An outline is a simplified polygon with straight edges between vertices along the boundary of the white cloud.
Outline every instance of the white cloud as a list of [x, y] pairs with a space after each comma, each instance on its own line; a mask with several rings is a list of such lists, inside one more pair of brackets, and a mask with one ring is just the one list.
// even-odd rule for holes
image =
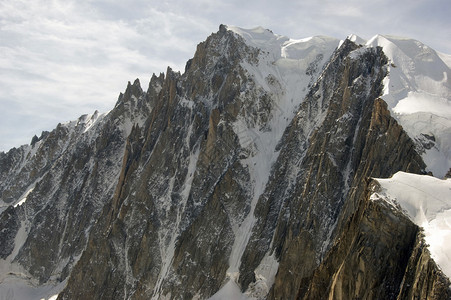
[[119, 93], [125, 88], [127, 81], [140, 77], [144, 88], [151, 74], [165, 71], [168, 65], [177, 70], [183, 70], [185, 62], [194, 52], [197, 41], [190, 40], [191, 30], [198, 30], [203, 25], [179, 15], [162, 12], [152, 8], [147, 8], [145, 18], [137, 19], [124, 15], [124, 19], [113, 19], [105, 18], [105, 7], [97, 6], [77, 6], [77, 2], [55, 1], [35, 1], [29, 4], [22, 1], [6, 1], [0, 4], [0, 12], [4, 17], [1, 22], [0, 40], [4, 41], [0, 46], [0, 87], [4, 93], [0, 96], [0, 105], [4, 107], [3, 112], [8, 111], [9, 117], [0, 119], [0, 149], [5, 150], [29, 141], [31, 133], [39, 135], [40, 131], [53, 129], [57, 123], [76, 118], [80, 115], [97, 109], [107, 111], [113, 107]]
[[345, 5], [342, 3], [333, 0], [331, 1], [324, 1], [319, 8], [324, 15], [330, 17], [336, 16], [340, 17], [353, 18], [362, 17], [363, 13], [360, 7], [361, 7], [364, 2], [360, 1], [352, 1], [352, 6], [350, 2]]
[[229, 1], [209, 0], [186, 1], [178, 0], [149, 1], [143, 0], [124, 1], [106, 0], [75, 1], [71, 0], [1, 0], [0, 5], [0, 64], [0, 103], [3, 114], [9, 114], [0, 119], [0, 151], [28, 142], [33, 134], [39, 134], [41, 130], [51, 130], [57, 123], [76, 118], [80, 115], [94, 110], [107, 111], [113, 107], [119, 93], [124, 90], [127, 82], [139, 77], [144, 88], [152, 73], [165, 72], [167, 66], [183, 71], [185, 63], [194, 53], [197, 44], [202, 41], [222, 23], [246, 27], [263, 26], [277, 33], [297, 38], [321, 34], [343, 38], [353, 32], [367, 39], [378, 33], [410, 36], [444, 52], [451, 53], [450, 0], [416, 1], [401, 0], [396, 2], [385, 0], [366, 2], [351, 0], [340, 1], [332, 0], [304, 1], [234, 0]]

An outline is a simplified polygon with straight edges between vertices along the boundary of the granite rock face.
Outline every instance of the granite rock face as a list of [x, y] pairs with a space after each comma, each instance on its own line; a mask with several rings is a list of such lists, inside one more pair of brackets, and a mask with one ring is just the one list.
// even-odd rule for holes
[[[231, 125], [239, 113], [240, 105], [236, 103], [242, 83], [247, 81], [239, 64], [241, 60], [251, 60], [255, 50], [251, 51], [229, 31], [221, 30], [199, 45], [195, 56], [187, 65], [187, 70], [183, 76], [169, 69], [146, 128], [135, 127], [128, 139], [121, 176], [114, 196], [110, 204], [106, 205], [94, 229], [87, 249], [73, 272], [68, 287], [62, 294], [62, 298], [94, 298], [103, 297], [144, 299], [165, 295], [176, 298], [191, 298], [198, 294], [203, 297], [214, 294], [224, 281], [234, 235], [232, 229], [249, 211], [249, 175], [239, 161], [241, 151], [238, 138]], [[100, 280], [89, 280], [87, 285], [87, 277]], [[108, 276], [94, 275], [100, 273]]]
[[[388, 61], [381, 48], [364, 48], [346, 39], [342, 45], [323, 38], [311, 39], [309, 47], [292, 49], [286, 46], [279, 56], [246, 40], [246, 36], [222, 25], [218, 31], [199, 44], [183, 75], [168, 68], [166, 74], [152, 75], [147, 92], [143, 91], [138, 80], [129, 84], [112, 111], [105, 115], [82, 116], [78, 121], [60, 125], [53, 131], [33, 139], [32, 144], [0, 154], [0, 192], [2, 196], [0, 222], [0, 258], [10, 265], [15, 277], [27, 276], [37, 284], [67, 283], [57, 299], [208, 299], [230, 281], [247, 295], [259, 299], [406, 299], [414, 298], [446, 299], [450, 297], [449, 282], [430, 257], [418, 227], [401, 213], [369, 197], [378, 187], [371, 177], [389, 177], [398, 171], [426, 174], [426, 167], [419, 153], [418, 141], [412, 141], [392, 117], [381, 96]], [[284, 39], [260, 28], [258, 34], [282, 45]], [[301, 59], [292, 53], [303, 50]], [[295, 85], [296, 91], [286, 90]]]
[[430, 256], [419, 228], [398, 210], [396, 210], [381, 199], [369, 199], [373, 192], [380, 190], [380, 185], [375, 181], [370, 181], [364, 194], [360, 196], [358, 207], [353, 216], [348, 219], [346, 229], [336, 241], [327, 255], [311, 277], [304, 279], [296, 296], [301, 299], [449, 299], [451, 295], [449, 287], [449, 280], [439, 270]]
[[90, 229], [97, 219], [105, 203], [111, 199], [121, 168], [121, 160], [124, 154], [126, 138], [129, 133], [129, 123], [141, 119], [146, 119], [149, 109], [143, 101], [144, 95], [137, 80], [133, 85], [129, 83], [126, 93], [120, 97], [114, 110], [109, 115], [103, 115], [97, 112], [91, 115], [84, 115], [76, 121], [58, 125], [56, 129], [43, 135], [33, 143], [0, 155], [3, 176], [0, 186], [2, 193], [2, 204], [11, 204], [6, 208], [2, 206], [2, 237], [5, 241], [1, 245], [2, 258], [11, 264], [10, 275], [32, 279], [35, 284], [53, 283], [65, 280], [86, 246]]
[[296, 295], [302, 281], [311, 276], [329, 250], [330, 245], [345, 228], [343, 222], [355, 213], [357, 198], [366, 191], [366, 180], [370, 177], [387, 177], [399, 170], [414, 172], [424, 172], [425, 165], [414, 149], [414, 144], [390, 115], [384, 102], [379, 99], [386, 60], [380, 48], [366, 52], [354, 59], [348, 55], [357, 49], [356, 45], [346, 42], [335, 54], [315, 86], [310, 91], [289, 128], [285, 133], [280, 154], [270, 181], [256, 208], [257, 223], [243, 257], [240, 280], [243, 291], [255, 278], [255, 269], [268, 251], [274, 252], [279, 262], [279, 268], [270, 297], [288, 299]]

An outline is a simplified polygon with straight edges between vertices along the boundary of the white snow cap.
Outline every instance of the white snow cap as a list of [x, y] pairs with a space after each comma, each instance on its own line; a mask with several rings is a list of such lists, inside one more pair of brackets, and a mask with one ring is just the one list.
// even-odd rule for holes
[[357, 35], [353, 34], [352, 34], [347, 37], [347, 39], [348, 39], [353, 42], [359, 45], [364, 45], [368, 42], [366, 40], [362, 38]]
[[383, 98], [387, 103], [392, 115], [397, 120], [412, 139], [419, 139], [424, 134], [435, 137], [435, 144], [430, 149], [426, 149], [422, 156], [429, 170], [438, 178], [442, 178], [451, 169], [451, 73], [449, 56], [437, 52], [417, 40], [386, 35], [376, 35], [366, 43], [367, 47], [381, 46], [389, 60], [388, 75], [384, 82]]
[[[432, 137], [432, 146], [425, 148], [422, 157], [430, 171], [438, 178], [443, 178], [451, 167], [451, 56], [437, 52], [417, 40], [387, 35], [377, 35], [367, 41], [352, 33], [347, 38], [355, 43], [369, 47], [381, 46], [389, 60], [388, 74], [384, 81], [384, 89], [382, 97], [387, 103], [392, 115], [414, 141], [424, 140], [425, 135]], [[321, 36], [311, 37], [295, 40], [284, 36], [275, 34], [271, 31], [262, 27], [258, 27], [251, 29], [244, 29], [233, 26], [226, 26], [227, 29], [243, 37], [248, 45], [259, 48], [269, 53], [276, 61], [282, 58], [287, 59], [278, 65], [287, 67], [307, 61], [312, 61], [317, 52], [310, 52], [312, 48], [316, 49], [340, 46], [342, 42], [338, 42], [333, 38]]]
[[382, 191], [371, 196], [372, 200], [382, 199], [394, 207], [399, 208], [416, 224], [424, 229], [425, 239], [432, 257], [448, 278], [451, 278], [451, 179], [444, 180], [429, 176], [398, 172], [392, 178], [386, 179], [376, 179], [382, 187]]
[[249, 46], [256, 47], [272, 54], [275, 59], [283, 58], [297, 60], [306, 60], [311, 59], [310, 55], [313, 47], [314, 52], [323, 51], [328, 53], [332, 53], [338, 45], [339, 41], [338, 39], [326, 36], [315, 36], [298, 39], [294, 39], [281, 35], [276, 34], [271, 31], [260, 26], [252, 29], [245, 29], [234, 26], [226, 26], [227, 29], [237, 34], [243, 38]]

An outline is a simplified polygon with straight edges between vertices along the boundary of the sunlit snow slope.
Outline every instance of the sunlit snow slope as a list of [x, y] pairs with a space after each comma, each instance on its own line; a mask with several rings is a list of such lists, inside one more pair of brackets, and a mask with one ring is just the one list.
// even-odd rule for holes
[[419, 226], [423, 227], [425, 235], [425, 240], [433, 258], [447, 276], [451, 279], [451, 179], [443, 180], [431, 176], [411, 174], [402, 172], [398, 172], [392, 178], [386, 179], [377, 179], [382, 188], [382, 192], [373, 194], [371, 199], [383, 199], [393, 206], [400, 209], [407, 214], [410, 219]]
[[[317, 78], [323, 67], [339, 44], [339, 40], [331, 37], [319, 36], [293, 40], [287, 37], [275, 34], [269, 30], [261, 27], [250, 29], [228, 26], [227, 29], [244, 38], [247, 45], [261, 50], [257, 65], [243, 62], [242, 66], [265, 92], [275, 96], [276, 101], [272, 113], [275, 117], [270, 120], [268, 124], [254, 124], [250, 126], [244, 118], [239, 118], [234, 125], [234, 129], [240, 139], [241, 146], [245, 148], [249, 146], [247, 141], [255, 141], [257, 148], [255, 154], [245, 161], [250, 172], [254, 186], [253, 196], [250, 212], [240, 227], [236, 229], [236, 238], [233, 246], [228, 273], [231, 279], [236, 280], [241, 259], [255, 222], [254, 210], [258, 200], [264, 191], [270, 174], [271, 168], [277, 159], [279, 152], [275, 149], [285, 130], [293, 118], [298, 107]], [[272, 284], [279, 265], [272, 256], [266, 256], [256, 274], [260, 284], [256, 289], [261, 289], [265, 295]], [[226, 287], [232, 287], [232, 283]]]
[[[159, 299], [180, 287], [206, 295], [216, 292], [211, 299], [262, 299], [279, 282], [295, 276], [286, 272], [288, 259], [284, 262], [270, 246], [276, 235], [254, 234], [260, 229], [265, 233], [281, 229], [289, 231], [292, 225], [278, 225], [288, 220], [300, 223], [301, 199], [312, 197], [311, 222], [311, 228], [322, 228], [311, 236], [321, 237], [321, 254], [310, 254], [320, 259], [324, 255], [338, 222], [336, 214], [343, 202], [331, 203], [327, 211], [322, 204], [335, 199], [348, 199], [345, 194], [353, 190], [350, 179], [363, 180], [369, 176], [389, 177], [399, 169], [380, 175], [362, 176], [351, 168], [361, 125], [360, 108], [353, 116], [349, 109], [379, 98], [386, 59], [378, 50], [378, 66], [357, 58], [378, 45], [389, 59], [382, 97], [388, 104], [391, 113], [415, 142], [432, 176], [397, 173], [392, 179], [377, 179], [383, 189], [372, 195], [373, 200], [380, 199], [405, 212], [413, 222], [423, 227], [432, 256], [447, 276], [451, 275], [451, 258], [449, 254], [451, 235], [451, 179], [441, 180], [451, 168], [451, 57], [438, 53], [416, 40], [378, 35], [367, 41], [351, 34], [348, 39], [364, 47], [358, 49], [353, 43], [343, 43], [353, 48], [343, 57], [366, 72], [357, 73], [353, 82], [364, 92], [337, 118], [337, 101], [325, 94], [335, 92], [339, 82], [348, 90], [347, 81], [340, 81], [339, 68], [332, 69], [335, 53], [343, 53], [338, 39], [320, 36], [294, 40], [262, 28], [246, 29], [222, 25], [219, 32], [199, 47], [198, 55], [188, 63], [185, 75], [168, 72], [151, 92], [145, 93], [135, 83], [109, 114], [87, 116], [60, 126], [71, 139], [60, 147], [61, 154], [48, 167], [48, 173], [60, 181], [47, 181], [51, 193], [37, 192], [47, 172], [26, 183], [10, 202], [0, 200], [0, 213], [11, 207], [23, 214], [13, 238], [11, 254], [0, 262], [0, 297], [20, 299], [49, 298], [69, 291], [64, 289], [67, 281], [58, 281], [64, 267], [71, 268], [81, 258], [81, 250], [70, 257], [71, 265], [66, 258], [48, 266], [56, 270], [40, 283], [16, 266], [15, 259], [27, 239], [47, 241], [39, 232], [33, 236], [31, 229], [46, 227], [28, 210], [34, 203], [55, 204], [58, 214], [50, 214], [52, 224], [64, 224], [49, 233], [70, 231], [74, 223], [69, 223], [61, 207], [75, 208], [75, 225], [86, 208], [71, 203], [74, 194], [85, 203], [97, 205], [78, 234], [89, 235], [92, 227], [109, 232], [108, 238], [92, 235], [105, 243], [85, 251], [87, 264], [79, 263], [78, 275], [95, 265], [88, 255], [95, 257], [97, 263], [111, 269], [116, 281], [109, 280], [109, 286], [124, 288], [124, 299], [132, 296], [155, 279], [152, 298]], [[212, 259], [205, 278], [218, 280], [222, 288], [214, 282], [202, 292], [184, 283], [197, 284], [200, 280], [181, 281], [201, 271], [205, 249], [212, 249], [219, 240], [223, 243], [224, 263], [218, 268], [217, 259]], [[227, 96], [236, 91], [235, 104], [239, 105], [231, 119], [214, 106], [222, 103], [222, 90]], [[317, 156], [319, 162], [301, 161], [294, 167], [280, 163], [280, 174], [274, 171], [281, 158], [291, 163], [298, 154]], [[23, 148], [27, 160], [45, 152], [43, 139]], [[211, 211], [207, 201], [220, 203], [223, 223], [210, 222]], [[129, 257], [143, 239], [148, 237], [140, 263], [135, 265]], [[71, 161], [92, 148], [77, 174]], [[111, 137], [118, 149], [104, 155], [96, 149], [111, 150], [111, 146], [101, 139]], [[64, 170], [73, 177], [73, 187], [60, 183]], [[309, 196], [307, 192], [320, 194], [320, 183], [324, 183], [323, 191], [339, 191], [320, 195], [325, 202], [318, 202], [316, 196]], [[284, 152], [283, 136], [291, 127], [295, 128], [287, 139], [293, 146]], [[253, 266], [244, 264], [261, 248], [261, 256]], [[331, 108], [316, 110], [314, 105], [300, 109], [309, 100]], [[101, 211], [122, 217], [102, 222]], [[218, 185], [228, 171], [236, 182]], [[251, 51], [235, 62], [227, 46], [236, 53]], [[218, 161], [209, 151], [230, 145], [234, 148], [211, 153], [220, 153]], [[280, 235], [282, 241], [295, 245], [305, 243]], [[61, 238], [57, 244], [61, 249], [75, 240]], [[94, 195], [81, 179], [93, 177], [89, 186], [100, 195]], [[223, 158], [236, 158], [236, 164], [221, 165]], [[121, 174], [122, 163], [136, 158], [137, 167], [126, 164]], [[316, 175], [319, 179], [302, 187], [300, 183]], [[84, 290], [75, 281], [67, 285], [75, 291]], [[93, 280], [90, 284], [93, 292], [104, 287]], [[156, 272], [152, 275], [141, 273], [141, 265]], [[249, 272], [256, 277], [249, 283], [242, 284]], [[106, 265], [113, 260], [124, 261], [123, 266]], [[253, 245], [252, 240], [269, 242], [263, 247]], [[334, 174], [340, 175], [338, 180], [320, 181]], [[124, 193], [113, 196], [117, 182]], [[110, 231], [115, 226], [122, 226], [125, 219], [124, 231]], [[147, 122], [157, 123], [169, 126], [146, 127]], [[265, 214], [267, 209], [273, 212], [283, 206], [278, 215]], [[306, 172], [307, 168], [317, 170], [324, 165], [324, 172]], [[148, 204], [152, 204], [153, 217], [148, 219]], [[299, 142], [308, 139], [313, 143], [308, 147]], [[101, 176], [92, 175], [98, 164]], [[293, 256], [303, 252], [292, 246]], [[332, 149], [345, 154], [336, 158]], [[368, 92], [375, 81], [376, 93]], [[274, 222], [274, 227], [264, 227], [265, 222]], [[406, 136], [410, 150], [415, 147]], [[279, 178], [288, 178], [286, 187]], [[221, 233], [217, 239], [214, 224]], [[192, 243], [191, 228], [197, 240]], [[237, 193], [232, 193], [236, 187], [244, 188]], [[228, 234], [221, 234], [225, 223]], [[316, 129], [320, 137], [311, 138]], [[200, 63], [205, 53], [207, 64]], [[228, 75], [231, 79], [229, 85], [224, 82]], [[61, 190], [62, 197], [52, 197]], [[304, 248], [316, 251], [315, 245]], [[279, 276], [285, 267], [286, 277]], [[413, 150], [416, 162], [421, 160]], [[156, 109], [149, 101], [155, 99]], [[27, 166], [25, 160], [19, 170]], [[166, 82], [168, 90], [161, 89]], [[112, 246], [107, 252], [104, 245]], [[333, 117], [325, 118], [329, 111]], [[233, 153], [237, 147], [240, 155]], [[389, 152], [394, 148], [384, 147]]]
[[367, 42], [367, 46], [381, 46], [390, 62], [388, 67], [389, 73], [386, 79], [383, 98], [388, 104], [392, 114], [398, 121], [409, 135], [423, 150], [422, 156], [430, 171], [438, 178], [442, 178], [451, 169], [451, 73], [448, 56], [441, 54], [418, 41], [411, 39], [389, 36], [377, 35]]

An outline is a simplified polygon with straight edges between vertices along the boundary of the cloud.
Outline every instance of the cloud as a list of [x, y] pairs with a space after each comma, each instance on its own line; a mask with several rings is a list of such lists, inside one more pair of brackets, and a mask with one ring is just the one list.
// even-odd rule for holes
[[[193, 31], [199, 31], [204, 24], [170, 12], [166, 13], [145, 5], [127, 10], [125, 6], [118, 8], [116, 1], [105, 1], [90, 5], [78, 5], [78, 2], [62, 1], [34, 1], [30, 3], [5, 0], [0, 5], [0, 12], [4, 17], [1, 21], [0, 40], [4, 41], [0, 46], [0, 87], [3, 92], [0, 98], [3, 113], [8, 112], [9, 118], [0, 118], [0, 151], [29, 142], [30, 133], [39, 135], [42, 130], [51, 130], [59, 122], [67, 121], [94, 110], [107, 111], [113, 107], [118, 95], [125, 88], [127, 81], [140, 77], [144, 87], [151, 74], [166, 71], [166, 67], [170, 66], [177, 70], [183, 70], [185, 62], [193, 55], [196, 44], [206, 37], [207, 33], [193, 41]], [[110, 11], [122, 12], [122, 18], [111, 16]], [[141, 18], [134, 19], [133, 15], [141, 10]]]
[[250, 28], [260, 25], [281, 34], [296, 38], [322, 34], [342, 38], [353, 32], [367, 39], [378, 33], [409, 36], [417, 39], [443, 52], [451, 53], [450, 0], [403, 0], [397, 1], [379, 0], [370, 2], [351, 0], [338, 1], [334, 0], [303, 1], [237, 0], [224, 1], [214, 0], [168, 0], [154, 1], [140, 0], [126, 1], [104, 0], [90, 0], [84, 1], [64, 0], [1, 0], [0, 5], [0, 74], [0, 103], [4, 117], [0, 118], [0, 151], [29, 142], [32, 135], [44, 130], [51, 130], [59, 122], [75, 119], [80, 115], [96, 110], [107, 111], [113, 107], [119, 93], [125, 89], [127, 82], [139, 77], [144, 87], [152, 74], [166, 71], [167, 66], [182, 71], [187, 60], [193, 56], [197, 44], [202, 41], [222, 23]]

